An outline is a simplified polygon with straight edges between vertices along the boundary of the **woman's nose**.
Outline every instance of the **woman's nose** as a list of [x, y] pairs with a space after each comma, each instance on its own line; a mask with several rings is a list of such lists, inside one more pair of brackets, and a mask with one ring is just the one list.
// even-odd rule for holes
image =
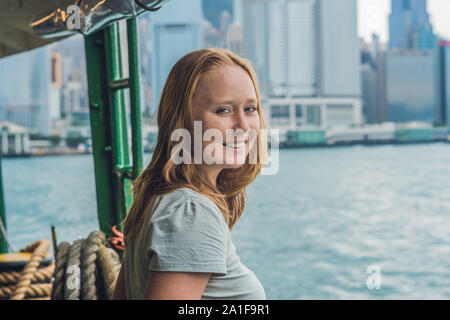
[[245, 112], [241, 111], [236, 114], [234, 129], [236, 129], [234, 130], [241, 129], [245, 132], [247, 132], [250, 127], [249, 121]]

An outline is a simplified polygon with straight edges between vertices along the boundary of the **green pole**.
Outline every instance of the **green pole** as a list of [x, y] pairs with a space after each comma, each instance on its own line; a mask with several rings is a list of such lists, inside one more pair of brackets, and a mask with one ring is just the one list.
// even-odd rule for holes
[[136, 18], [130, 18], [127, 22], [129, 61], [130, 84], [131, 116], [132, 138], [133, 169], [133, 177], [134, 179], [138, 177], [142, 170], [142, 135], [141, 130], [140, 87], [138, 51], [138, 38], [137, 33]]
[[126, 190], [126, 196], [127, 208], [131, 207], [132, 199], [132, 179], [136, 179], [142, 171], [142, 136], [141, 132], [140, 85], [139, 69], [138, 50], [138, 38], [136, 22], [136, 18], [131, 18], [127, 20], [127, 24], [129, 72], [130, 102], [130, 116], [132, 139], [132, 155], [133, 163], [131, 175], [131, 179], [127, 179], [125, 188]]
[[[136, 21], [134, 17], [127, 22], [129, 79], [123, 79], [124, 72], [122, 64], [120, 34], [118, 21], [104, 30], [85, 37], [86, 62], [87, 68], [91, 128], [95, 173], [98, 216], [100, 228], [108, 237], [112, 235], [112, 226], [117, 225], [118, 229], [122, 230], [120, 223], [125, 217], [132, 200], [131, 189], [131, 181], [138, 176], [142, 169], [142, 153], [140, 107], [139, 73], [136, 26]], [[127, 118], [125, 104], [125, 88], [130, 88], [130, 106], [131, 118], [133, 163], [131, 166], [128, 144]]]
[[107, 237], [112, 236], [111, 228], [119, 222], [120, 218], [117, 214], [116, 195], [114, 185], [116, 183], [113, 177], [114, 168], [112, 158], [111, 123], [111, 113], [109, 99], [107, 73], [105, 61], [105, 50], [104, 31], [98, 31], [91, 35], [85, 37], [85, 47], [90, 114], [91, 134], [93, 147], [94, 169], [96, 186], [97, 206], [99, 225], [100, 229], [105, 233]]
[[115, 178], [116, 182], [114, 186], [117, 188], [116, 208], [117, 212], [116, 214], [121, 221], [126, 216], [127, 208], [125, 189], [125, 178], [130, 167], [129, 160], [128, 140], [127, 133], [124, 88], [128, 87], [128, 83], [123, 87], [114, 85], [118, 82], [122, 83], [124, 79], [122, 79], [123, 75], [120, 42], [119, 23], [117, 22], [110, 26], [105, 32], [105, 40], [107, 72], [107, 76], [110, 89], [110, 95], [112, 118], [112, 140], [113, 162], [115, 170]]
[[[5, 207], [3, 192], [3, 188], [2, 169], [2, 163], [1, 165], [2, 159], [2, 152], [0, 149], [0, 218], [3, 223], [5, 233], [7, 230], [6, 214]], [[0, 253], [8, 253], [8, 247], [7, 242], [5, 237], [0, 233], [1, 237], [0, 238]]]

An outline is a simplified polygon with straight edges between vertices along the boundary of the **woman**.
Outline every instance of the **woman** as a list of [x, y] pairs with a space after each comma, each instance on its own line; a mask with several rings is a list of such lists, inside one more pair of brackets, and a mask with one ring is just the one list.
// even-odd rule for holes
[[[246, 194], [245, 189], [261, 171], [267, 151], [265, 141], [259, 133], [265, 128], [256, 76], [251, 66], [247, 61], [224, 49], [203, 49], [189, 53], [178, 61], [169, 74], [162, 93], [157, 116], [159, 131], [157, 143], [151, 162], [134, 183], [134, 199], [124, 224], [124, 231], [126, 248], [113, 299], [265, 299], [264, 289], [254, 274], [241, 263], [231, 238], [231, 230], [243, 212]], [[183, 136], [183, 141], [179, 143], [179, 130], [190, 133], [191, 137]], [[184, 161], [173, 161], [177, 157]]]

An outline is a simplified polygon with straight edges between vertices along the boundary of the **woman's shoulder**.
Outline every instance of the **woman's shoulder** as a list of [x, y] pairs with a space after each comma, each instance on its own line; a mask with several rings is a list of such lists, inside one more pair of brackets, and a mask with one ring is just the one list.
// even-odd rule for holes
[[171, 192], [161, 195], [156, 198], [157, 205], [153, 209], [160, 211], [165, 211], [176, 208], [182, 206], [190, 205], [194, 205], [204, 207], [208, 207], [219, 212], [221, 212], [214, 203], [209, 198], [202, 194], [188, 187], [181, 187], [183, 188], [178, 188]]
[[[206, 223], [220, 223], [217, 225], [222, 225], [222, 228], [227, 228], [226, 224], [221, 212], [214, 202], [204, 195], [187, 187], [183, 187], [166, 194], [160, 195], [156, 198], [156, 205], [153, 206], [150, 223], [167, 223], [176, 224], [187, 219], [200, 225]], [[202, 222], [194, 222], [201, 220]]]
[[180, 188], [176, 191], [183, 193], [184, 199], [190, 201], [195, 201], [204, 204], [211, 205], [215, 207], [216, 205], [209, 198], [202, 194], [188, 187], [183, 187], [185, 188]]

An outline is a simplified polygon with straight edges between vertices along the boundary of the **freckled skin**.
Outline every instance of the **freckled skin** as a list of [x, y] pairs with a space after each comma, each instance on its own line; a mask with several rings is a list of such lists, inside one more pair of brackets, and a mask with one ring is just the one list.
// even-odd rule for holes
[[[234, 142], [239, 139], [243, 139], [243, 136], [235, 137], [235, 141], [227, 141], [227, 129], [242, 130], [247, 133], [249, 129], [259, 132], [260, 126], [260, 121], [257, 106], [257, 97], [253, 83], [249, 75], [241, 67], [232, 65], [216, 67], [205, 74], [200, 81], [197, 90], [196, 95], [193, 100], [193, 110], [194, 120], [198, 121], [202, 121], [202, 128], [203, 132], [211, 128], [218, 129], [222, 134], [223, 142]], [[237, 150], [224, 146], [220, 143], [221, 154], [217, 155], [213, 152], [212, 155], [218, 159], [222, 159], [222, 164], [216, 164], [208, 165], [208, 171], [217, 177], [218, 173], [225, 168], [239, 168], [243, 163], [237, 161], [238, 153], [244, 160], [257, 139], [252, 139], [245, 144], [245, 147]], [[210, 144], [214, 144], [214, 141], [203, 141], [203, 150]], [[235, 160], [230, 163], [227, 159]], [[245, 151], [245, 157], [241, 154]]]

